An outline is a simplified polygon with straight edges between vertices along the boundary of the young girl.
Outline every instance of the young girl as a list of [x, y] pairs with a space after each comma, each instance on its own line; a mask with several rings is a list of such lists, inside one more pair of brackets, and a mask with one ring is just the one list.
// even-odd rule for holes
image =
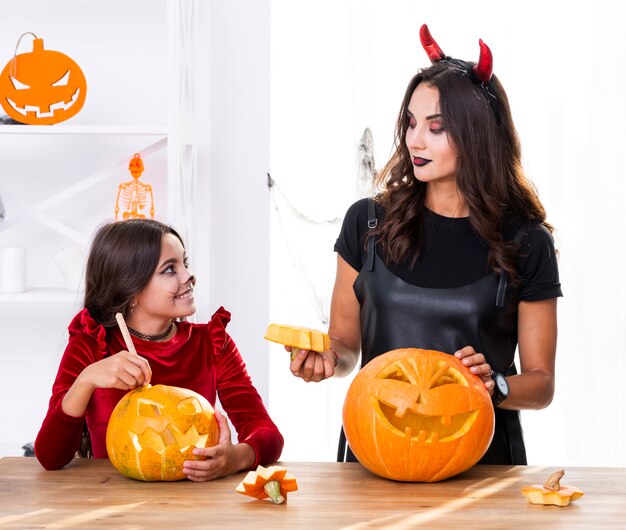
[[[180, 320], [195, 313], [193, 290], [196, 280], [189, 270], [183, 242], [175, 230], [155, 220], [133, 219], [103, 225], [96, 234], [87, 263], [84, 309], [77, 314], [69, 326], [69, 342], [62, 358], [47, 413], [35, 443], [35, 455], [46, 469], [60, 469], [72, 460], [80, 447], [84, 432], [90, 438], [92, 454], [97, 458], [107, 458], [105, 438], [108, 421], [113, 408], [126, 392], [144, 384], [162, 384], [186, 388], [200, 393], [214, 406], [217, 396], [237, 432], [239, 443], [233, 445], [227, 421], [223, 415], [216, 413], [220, 431], [219, 444], [209, 448], [196, 448], [193, 453], [205, 459], [184, 462], [184, 471], [192, 481], [205, 481], [221, 477], [262, 464], [266, 465], [279, 459], [283, 445], [283, 438], [268, 414], [247, 372], [239, 351], [225, 329], [231, 314], [221, 307], [207, 324], [194, 324]], [[138, 355], [129, 353], [115, 319], [117, 311], [124, 315]]]
[[[494, 402], [496, 426], [492, 443], [480, 464], [527, 464], [518, 410], [544, 408], [552, 401], [557, 333], [557, 298], [562, 296], [551, 226], [536, 191], [522, 170], [520, 145], [505, 90], [492, 71], [492, 53], [482, 41], [477, 64], [444, 55], [424, 24], [419, 37], [433, 65], [418, 72], [408, 83], [396, 126], [395, 152], [378, 176], [382, 191], [376, 198], [360, 200], [348, 209], [336, 246], [338, 261], [329, 328], [332, 349], [320, 354], [303, 350], [291, 363], [291, 372], [309, 382], [350, 373], [361, 355], [361, 365], [386, 351], [407, 347], [434, 349], [457, 355], [484, 383]], [[354, 460], [354, 456], [340, 445], [340, 459]], [[514, 362], [517, 347], [519, 355], [519, 375]]]

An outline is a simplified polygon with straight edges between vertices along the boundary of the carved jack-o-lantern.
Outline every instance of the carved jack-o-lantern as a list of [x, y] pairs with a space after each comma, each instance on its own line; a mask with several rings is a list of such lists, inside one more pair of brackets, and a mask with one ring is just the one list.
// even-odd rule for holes
[[9, 61], [0, 75], [0, 103], [8, 116], [19, 122], [32, 125], [47, 125], [61, 122], [75, 115], [83, 106], [86, 96], [86, 81], [83, 73], [77, 64], [68, 56], [58, 51], [44, 50], [44, 44], [42, 39], [35, 38], [33, 42], [33, 51], [16, 55]]
[[107, 429], [106, 438], [107, 451], [112, 464], [122, 473], [131, 478], [147, 481], [169, 481], [180, 480], [187, 477], [182, 470], [184, 461], [199, 458], [192, 454], [194, 447], [210, 447], [217, 444], [219, 436], [219, 430], [213, 407], [204, 397], [190, 390], [177, 387], [161, 385], [146, 385], [130, 392], [123, 397], [112, 412]]
[[490, 396], [479, 377], [475, 376], [455, 357], [438, 351], [411, 348], [395, 350], [374, 358], [357, 374], [348, 391], [343, 410], [344, 429], [349, 445], [361, 464], [379, 476], [400, 481], [431, 482], [442, 480], [467, 470], [481, 458], [490, 444], [494, 431], [494, 414]]

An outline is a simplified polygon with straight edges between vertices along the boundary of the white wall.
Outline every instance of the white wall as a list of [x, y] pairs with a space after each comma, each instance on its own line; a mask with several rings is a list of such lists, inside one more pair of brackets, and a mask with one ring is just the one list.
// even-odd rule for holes
[[[623, 93], [626, 80], [626, 6], [617, 0], [538, 1], [505, 3], [494, 0], [430, 2], [411, 0], [319, 0], [315, 2], [272, 1], [272, 174], [301, 212], [320, 219], [344, 215], [347, 203], [356, 197], [356, 146], [366, 125], [373, 130], [377, 165], [381, 167], [389, 157], [395, 122], [406, 84], [416, 70], [429, 64], [419, 42], [418, 27], [426, 22], [446, 54], [472, 61], [478, 58], [478, 38], [482, 38], [494, 53], [494, 72], [506, 87], [523, 148], [525, 166], [547, 209], [549, 221], [555, 225], [564, 298], [560, 300], [555, 402], [547, 409], [522, 413], [530, 464], [556, 465], [626, 465], [626, 390], [610, 376], [626, 370], [625, 321], [626, 222], [623, 213], [623, 198], [626, 191], [623, 156], [626, 139], [626, 106]], [[272, 219], [271, 318], [321, 328], [326, 325], [319, 317], [318, 304], [311, 303], [311, 291], [330, 296], [332, 285], [333, 244], [339, 230], [302, 228], [300, 238], [291, 233], [290, 252], [275, 214]], [[290, 419], [286, 449], [287, 459], [333, 459], [344, 391], [339, 381], [311, 384], [293, 380], [281, 349], [271, 349], [271, 403], [278, 418]], [[290, 404], [297, 399], [298, 415]]]
[[219, 0], [210, 2], [199, 2], [199, 40], [197, 63], [202, 72], [198, 87], [199, 190], [196, 234], [197, 248], [204, 254], [198, 258], [198, 275], [210, 279], [208, 305], [199, 309], [199, 315], [203, 320], [221, 305], [232, 312], [232, 320], [227, 329], [239, 347], [255, 384], [263, 397], [267, 397], [268, 379], [267, 344], [263, 337], [268, 320], [269, 308], [267, 279], [269, 274], [269, 239], [268, 198], [265, 176], [269, 169], [269, 0]]
[[[221, 304], [234, 314], [229, 330], [239, 346], [262, 397], [267, 398], [267, 345], [262, 338], [268, 319], [268, 206], [265, 175], [269, 167], [269, 1], [217, 1], [197, 2], [197, 44], [195, 74], [196, 132], [198, 173], [196, 242], [194, 268], [199, 279], [197, 291], [198, 321], [206, 321]], [[165, 0], [55, 1], [53, 6], [45, 0], [4, 1], [3, 26], [16, 29], [0, 33], [0, 62], [9, 61], [20, 33], [31, 30], [44, 40], [47, 47], [64, 50], [81, 65], [89, 82], [86, 105], [67, 125], [166, 125], [169, 102], [167, 62], [167, 5]], [[65, 343], [67, 324], [80, 306], [80, 298], [73, 303], [61, 302], [38, 304], [0, 302], [0, 454], [21, 454], [20, 445], [34, 440], [46, 410], [52, 384]], [[16, 137], [2, 134], [0, 138], [0, 192], [10, 215], [15, 210], [5, 197], [26, 198], [33, 204], [82, 178], [124, 160], [154, 139], [93, 137]], [[30, 221], [0, 233], [0, 245], [26, 244], [29, 253], [28, 286], [64, 287], [64, 277], [54, 264], [53, 256], [68, 240], [36, 222]], [[118, 183], [131, 177], [126, 170], [49, 212], [78, 229], [87, 240], [101, 221], [112, 217]], [[144, 159], [146, 169], [142, 179], [154, 186], [158, 218], [166, 216], [166, 150]], [[23, 39], [20, 51], [30, 50], [31, 37]]]

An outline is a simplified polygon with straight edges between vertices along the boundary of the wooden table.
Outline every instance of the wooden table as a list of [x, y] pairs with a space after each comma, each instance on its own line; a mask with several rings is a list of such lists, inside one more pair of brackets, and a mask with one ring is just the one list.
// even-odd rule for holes
[[275, 529], [456, 528], [515, 529], [551, 528], [588, 529], [626, 528], [626, 468], [566, 468], [566, 483], [578, 486], [585, 491], [585, 496], [566, 507], [530, 505], [519, 491], [523, 485], [543, 482], [553, 469], [521, 466], [478, 466], [461, 475], [439, 483], [400, 483], [378, 478], [357, 464], [319, 463], [283, 463], [297, 478], [299, 491], [289, 494], [287, 503], [278, 505], [244, 496], [233, 491], [245, 473], [206, 483], [184, 481], [172, 483], [147, 483], [131, 480], [118, 473], [107, 460], [76, 460], [61, 471], [46, 472], [33, 457], [0, 458], [0, 528], [38, 529], [69, 528], [78, 530], [107, 528], [126, 529], [189, 529], [198, 528]]

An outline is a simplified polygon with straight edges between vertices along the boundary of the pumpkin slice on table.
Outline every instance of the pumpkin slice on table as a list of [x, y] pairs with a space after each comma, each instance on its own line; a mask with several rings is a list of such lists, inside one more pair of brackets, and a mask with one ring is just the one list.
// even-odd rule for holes
[[[270, 324], [267, 329], [264, 338], [270, 341], [294, 348], [303, 349], [319, 352], [327, 351], [330, 347], [330, 339], [329, 335], [320, 331], [309, 328], [278, 324]], [[293, 361], [296, 352], [292, 349], [291, 357]]]
[[288, 473], [286, 468], [279, 466], [262, 467], [260, 464], [255, 471], [250, 471], [236, 489], [238, 493], [260, 499], [270, 498], [276, 504], [281, 504], [286, 501], [288, 492], [295, 491], [298, 489], [296, 479]]
[[575, 487], [566, 485], [560, 485], [560, 480], [564, 475], [564, 469], [551, 474], [543, 486], [537, 485], [526, 486], [521, 489], [522, 492], [532, 504], [566, 506], [571, 502], [585, 495], [583, 491]]

